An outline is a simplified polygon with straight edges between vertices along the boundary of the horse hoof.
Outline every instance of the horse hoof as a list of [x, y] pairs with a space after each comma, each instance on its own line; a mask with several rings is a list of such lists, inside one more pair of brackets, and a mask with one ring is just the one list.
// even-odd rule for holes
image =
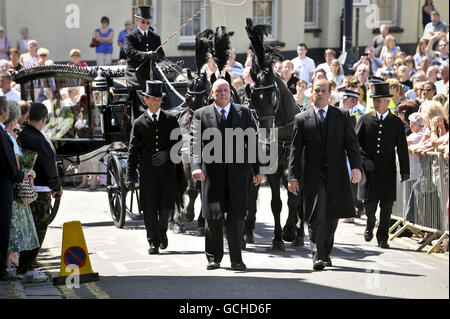
[[201, 237], [205, 236], [205, 229], [203, 228], [198, 228], [196, 231], [196, 235], [197, 237]]
[[298, 238], [297, 236], [293, 242], [292, 241], [292, 246], [297, 247], [305, 246], [304, 245], [304, 237], [302, 236], [298, 236]]
[[248, 243], [254, 244], [254, 236], [252, 231], [248, 231], [250, 232], [246, 232], [246, 234], [244, 236], [244, 240], [247, 244]]
[[275, 251], [285, 251], [285, 246], [283, 241], [274, 241], [273, 240], [272, 245], [270, 250]]
[[296, 235], [296, 231], [295, 227], [286, 226], [283, 228], [282, 235], [282, 239], [287, 242], [293, 242], [295, 239]]

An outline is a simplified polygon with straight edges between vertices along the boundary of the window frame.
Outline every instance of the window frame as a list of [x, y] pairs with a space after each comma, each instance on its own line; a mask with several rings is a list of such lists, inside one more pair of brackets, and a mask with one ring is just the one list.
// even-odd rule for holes
[[[181, 35], [181, 31], [180, 34], [180, 43], [183, 44], [190, 44], [195, 43], [195, 41], [196, 35]], [[206, 29], [206, 14], [205, 10], [202, 10], [200, 14], [200, 22], [201, 26], [200, 28], [200, 32]], [[205, 5], [205, 0], [185, 0], [188, 1], [197, 1], [201, 2], [200, 6], [202, 9]], [[181, 0], [180, 3], [181, 7], [180, 8], [180, 18], [183, 12], [183, 0]], [[183, 22], [181, 23], [184, 24], [187, 20]]]
[[[265, 40], [269, 41], [273, 41], [277, 40], [277, 35], [278, 27], [277, 29], [278, 21], [278, 0], [253, 0], [253, 3], [258, 2], [264, 1], [268, 1], [272, 2], [272, 15], [271, 20], [272, 18], [272, 23], [271, 27], [272, 27], [271, 33], [267, 36], [265, 36]], [[252, 15], [253, 19], [255, 19], [255, 12], [252, 12]], [[253, 11], [253, 5], [252, 7], [252, 11]]]
[[[398, 27], [399, 25], [400, 20], [399, 15], [400, 11], [399, 9], [400, 5], [400, 1], [398, 0], [392, 0], [392, 15], [391, 20], [381, 20], [380, 18], [379, 24], [380, 26], [384, 24], [385, 24], [390, 27]], [[371, 4], [378, 5], [378, 0], [371, 0]]]
[[306, 19], [306, 4], [307, 4], [306, 0], [305, 1], [305, 15], [304, 28], [307, 29], [315, 29], [319, 28], [319, 23], [320, 25], [319, 18], [319, 0], [311, 0], [315, 3], [314, 4], [313, 8], [314, 12], [313, 16], [314, 20], [313, 22], [307, 22]]

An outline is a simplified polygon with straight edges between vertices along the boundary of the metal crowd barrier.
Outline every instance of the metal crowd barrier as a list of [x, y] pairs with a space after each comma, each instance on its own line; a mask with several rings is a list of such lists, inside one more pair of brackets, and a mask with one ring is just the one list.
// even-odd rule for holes
[[425, 232], [433, 234], [425, 240], [416, 250], [420, 251], [434, 240], [439, 239], [427, 253], [429, 254], [437, 249], [444, 239], [449, 237], [449, 219], [447, 207], [449, 196], [449, 176], [448, 172], [449, 162], [444, 159], [442, 153], [434, 152], [430, 152], [425, 156], [419, 158], [420, 167], [416, 167], [419, 171], [419, 179], [400, 183], [400, 178], [398, 175], [397, 192], [397, 200], [394, 204], [392, 218], [396, 221], [389, 231], [392, 235], [390, 240], [397, 239], [406, 229], [417, 235], [424, 235]]

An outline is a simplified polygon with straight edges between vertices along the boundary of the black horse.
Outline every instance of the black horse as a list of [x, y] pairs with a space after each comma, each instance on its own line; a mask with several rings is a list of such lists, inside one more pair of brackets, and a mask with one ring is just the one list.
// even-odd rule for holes
[[[282, 202], [280, 196], [281, 182], [287, 191], [288, 185], [286, 173], [292, 137], [294, 118], [300, 111], [291, 93], [281, 78], [273, 72], [272, 65], [273, 59], [280, 55], [272, 48], [263, 44], [263, 37], [267, 27], [262, 25], [253, 26], [252, 20], [247, 18], [247, 25], [246, 29], [252, 44], [252, 49], [255, 55], [255, 59], [252, 65], [251, 74], [254, 84], [246, 86], [246, 93], [250, 97], [251, 107], [256, 111], [260, 142], [262, 142], [268, 153], [277, 142], [278, 154], [278, 161], [275, 167], [271, 168], [272, 174], [267, 174], [267, 180], [270, 186], [272, 194], [271, 206], [275, 221], [274, 234], [271, 250], [285, 250], [284, 241], [292, 242], [294, 246], [303, 246], [304, 226], [302, 219], [302, 206], [300, 197], [288, 192], [288, 203], [289, 213], [284, 229], [281, 228], [280, 216], [282, 208]], [[249, 209], [245, 230], [245, 242], [252, 242], [255, 216], [251, 216], [256, 210]], [[252, 202], [256, 201], [257, 189], [250, 192]], [[252, 203], [249, 207], [256, 207], [256, 204]]]

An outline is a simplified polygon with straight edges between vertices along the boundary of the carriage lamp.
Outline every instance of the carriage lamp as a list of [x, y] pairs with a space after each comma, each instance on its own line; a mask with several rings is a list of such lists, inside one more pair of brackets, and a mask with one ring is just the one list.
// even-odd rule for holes
[[98, 70], [97, 76], [92, 83], [94, 102], [96, 113], [94, 117], [94, 132], [100, 127], [102, 135], [105, 133], [104, 126], [104, 114], [103, 110], [107, 107], [108, 103], [108, 86], [107, 81], [101, 74], [101, 70]]

